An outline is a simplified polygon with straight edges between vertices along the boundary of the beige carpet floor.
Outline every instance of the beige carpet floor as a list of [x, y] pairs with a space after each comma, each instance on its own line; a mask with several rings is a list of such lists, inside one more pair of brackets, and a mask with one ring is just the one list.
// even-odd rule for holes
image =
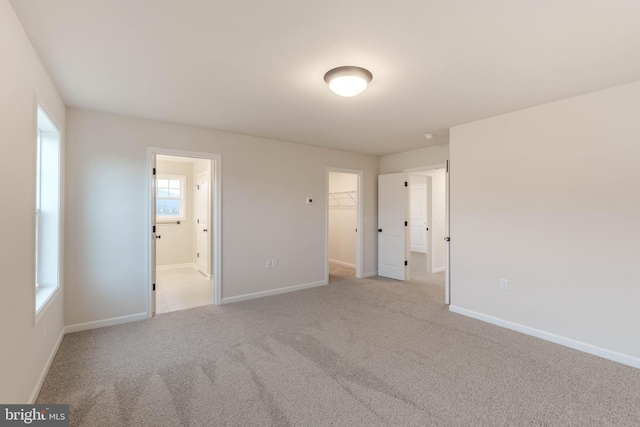
[[399, 282], [375, 278], [357, 281], [347, 269], [333, 268], [328, 286], [222, 306], [207, 306], [159, 315], [154, 319], [66, 335], [38, 397], [38, 403], [70, 403], [72, 425], [102, 426], [640, 426], [640, 370], [616, 363], [448, 312], [443, 303], [443, 283]]

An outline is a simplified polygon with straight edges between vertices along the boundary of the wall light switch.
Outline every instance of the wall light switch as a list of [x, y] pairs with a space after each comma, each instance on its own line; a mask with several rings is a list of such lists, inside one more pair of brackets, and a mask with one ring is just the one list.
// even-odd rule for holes
[[271, 269], [272, 267], [272, 260], [267, 260], [266, 263], [266, 267], [267, 269]]
[[276, 259], [271, 260], [272, 262], [272, 268], [278, 268], [278, 260]]
[[508, 280], [506, 279], [501, 279], [500, 282], [500, 289], [503, 290], [508, 290]]

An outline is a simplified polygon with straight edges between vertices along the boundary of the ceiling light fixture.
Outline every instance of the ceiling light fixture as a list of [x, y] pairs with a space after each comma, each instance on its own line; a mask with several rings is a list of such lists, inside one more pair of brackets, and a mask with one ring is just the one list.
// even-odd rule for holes
[[344, 97], [351, 97], [359, 94], [365, 90], [372, 79], [372, 73], [363, 68], [355, 66], [343, 66], [332, 69], [324, 75], [324, 79], [334, 93]]
[[429, 140], [429, 139], [433, 139], [435, 135], [436, 134], [431, 133], [427, 133], [426, 135], [425, 133], [425, 138]]

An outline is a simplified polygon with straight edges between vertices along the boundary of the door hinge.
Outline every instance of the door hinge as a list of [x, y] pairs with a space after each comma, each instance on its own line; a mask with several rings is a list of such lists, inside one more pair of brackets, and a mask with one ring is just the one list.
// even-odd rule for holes
[[408, 183], [406, 180], [404, 183], [405, 188], [406, 187], [408, 187]]
[[156, 285], [157, 284], [153, 283], [152, 288], [153, 291], [157, 290], [156, 289]]
[[408, 261], [405, 260], [405, 264], [403, 265], [408, 266]]
[[408, 222], [406, 220], [404, 223], [405, 226], [408, 226]]
[[199, 258], [199, 253], [197, 253], [197, 257]]
[[155, 233], [156, 231], [156, 226], [154, 226], [156, 225], [152, 226], [152, 232]]
[[196, 187], [199, 191], [200, 186], [198, 185], [196, 185]]
[[199, 219], [197, 219], [197, 223], [199, 224]]
[[446, 160], [446, 173], [449, 173], [449, 160]]
[[156, 169], [154, 166], [152, 173], [152, 175], [154, 175], [155, 177], [156, 173]]

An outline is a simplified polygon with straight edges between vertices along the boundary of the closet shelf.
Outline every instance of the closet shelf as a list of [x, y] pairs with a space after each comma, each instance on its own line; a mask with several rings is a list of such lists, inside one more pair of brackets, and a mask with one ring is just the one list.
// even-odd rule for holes
[[357, 205], [357, 191], [344, 191], [342, 192], [329, 192], [329, 209], [356, 209]]

